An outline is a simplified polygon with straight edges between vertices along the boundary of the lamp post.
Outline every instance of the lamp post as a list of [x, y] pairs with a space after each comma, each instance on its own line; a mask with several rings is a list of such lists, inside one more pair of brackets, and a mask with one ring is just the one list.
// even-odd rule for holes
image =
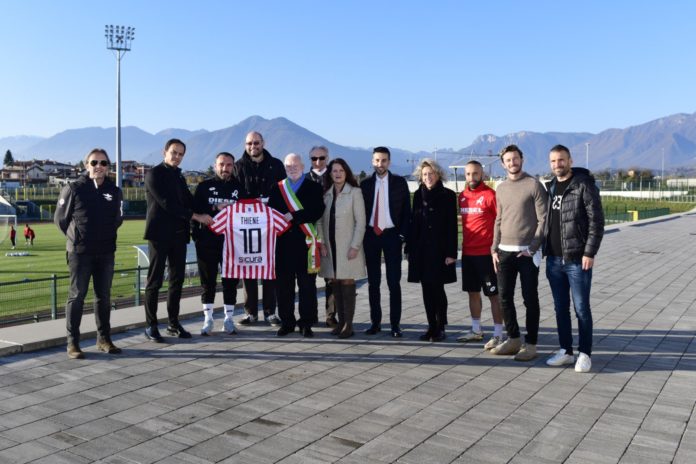
[[588, 142], [585, 143], [586, 147], [586, 169], [590, 170], [589, 169], [589, 149], [590, 143]]
[[117, 112], [116, 135], [116, 183], [118, 187], [122, 187], [122, 178], [121, 147], [121, 108], [120, 85], [120, 65], [122, 57], [128, 51], [130, 51], [131, 43], [134, 39], [135, 28], [122, 26], [106, 25], [105, 30], [106, 45], [108, 49], [116, 52], [117, 64]]

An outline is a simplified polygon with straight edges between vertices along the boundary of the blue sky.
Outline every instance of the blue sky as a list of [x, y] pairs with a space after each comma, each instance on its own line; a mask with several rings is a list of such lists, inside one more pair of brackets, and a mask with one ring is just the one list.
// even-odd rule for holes
[[338, 144], [365, 147], [387, 145], [413, 150], [468, 146], [476, 136], [487, 133], [501, 135], [522, 130], [591, 132], [631, 126], [675, 113], [696, 111], [696, 52], [693, 35], [696, 1], [379, 1], [164, 1], [0, 0], [0, 137], [16, 135], [49, 136], [66, 129], [94, 126], [115, 126], [115, 58], [105, 47], [104, 24], [121, 24], [137, 27], [133, 48], [122, 61], [122, 125], [134, 125], [153, 133], [168, 128], [221, 130], [255, 114], [268, 118], [283, 116]]

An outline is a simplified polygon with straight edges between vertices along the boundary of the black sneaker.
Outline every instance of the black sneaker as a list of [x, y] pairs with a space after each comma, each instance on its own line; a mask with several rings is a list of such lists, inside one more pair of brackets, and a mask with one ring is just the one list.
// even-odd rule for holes
[[165, 342], [158, 329], [157, 326], [150, 326], [145, 329], [145, 335], [147, 339], [152, 341], [156, 343], [163, 343]]
[[257, 322], [257, 318], [258, 317], [247, 314], [237, 322], [240, 324], [243, 325], [251, 325]]
[[169, 325], [166, 330], [169, 335], [185, 339], [192, 338], [192, 334], [187, 331], [179, 324], [175, 325]]
[[270, 315], [265, 316], [265, 321], [272, 326], [277, 327], [281, 325], [281, 321], [279, 317], [274, 314], [270, 314]]

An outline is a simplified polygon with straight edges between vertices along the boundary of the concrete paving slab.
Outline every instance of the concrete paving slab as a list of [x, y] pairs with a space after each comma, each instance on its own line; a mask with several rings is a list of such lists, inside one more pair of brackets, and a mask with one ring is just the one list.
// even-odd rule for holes
[[[95, 352], [91, 314], [83, 318], [85, 361], [65, 359], [64, 321], [51, 321], [0, 330], [0, 428], [0, 462], [77, 463], [89, 462], [120, 463], [146, 462], [207, 464], [212, 462], [353, 463], [423, 462], [557, 463], [674, 462], [691, 463], [696, 452], [696, 389], [696, 254], [683, 252], [696, 244], [696, 213], [642, 227], [623, 225], [606, 237], [596, 263], [592, 295], [595, 335], [592, 373], [579, 375], [571, 368], [549, 368], [543, 362], [558, 346], [550, 292], [542, 270], [539, 291], [542, 307], [538, 359], [526, 364], [482, 352], [482, 345], [456, 343], [456, 335], [469, 329], [468, 309], [458, 284], [449, 285], [449, 338], [443, 343], [419, 342], [425, 323], [419, 286], [402, 282], [404, 339], [392, 339], [387, 332], [372, 336], [362, 334], [369, 321], [366, 285], [358, 289], [355, 337], [340, 341], [318, 326], [313, 340], [294, 334], [279, 339], [265, 323], [241, 328], [235, 337], [220, 333], [186, 340], [170, 338], [162, 346], [145, 341], [142, 332], [143, 308], [127, 308], [113, 312], [114, 340], [125, 352], [117, 357]], [[198, 297], [184, 300], [187, 327], [195, 334], [201, 322]], [[485, 304], [482, 324], [491, 328], [490, 310]]]

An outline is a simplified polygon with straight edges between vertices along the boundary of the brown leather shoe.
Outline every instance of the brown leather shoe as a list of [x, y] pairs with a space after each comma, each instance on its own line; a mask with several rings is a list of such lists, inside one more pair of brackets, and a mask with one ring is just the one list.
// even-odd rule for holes
[[106, 337], [102, 338], [101, 337], [97, 339], [96, 346], [97, 350], [110, 354], [119, 354], [123, 351], [114, 345], [111, 340], [111, 339]]
[[85, 357], [84, 353], [81, 350], [78, 343], [68, 343], [67, 350], [67, 354], [69, 359], [84, 359]]
[[335, 328], [338, 326], [338, 322], [335, 317], [331, 316], [326, 319], [326, 326], [330, 328]]

